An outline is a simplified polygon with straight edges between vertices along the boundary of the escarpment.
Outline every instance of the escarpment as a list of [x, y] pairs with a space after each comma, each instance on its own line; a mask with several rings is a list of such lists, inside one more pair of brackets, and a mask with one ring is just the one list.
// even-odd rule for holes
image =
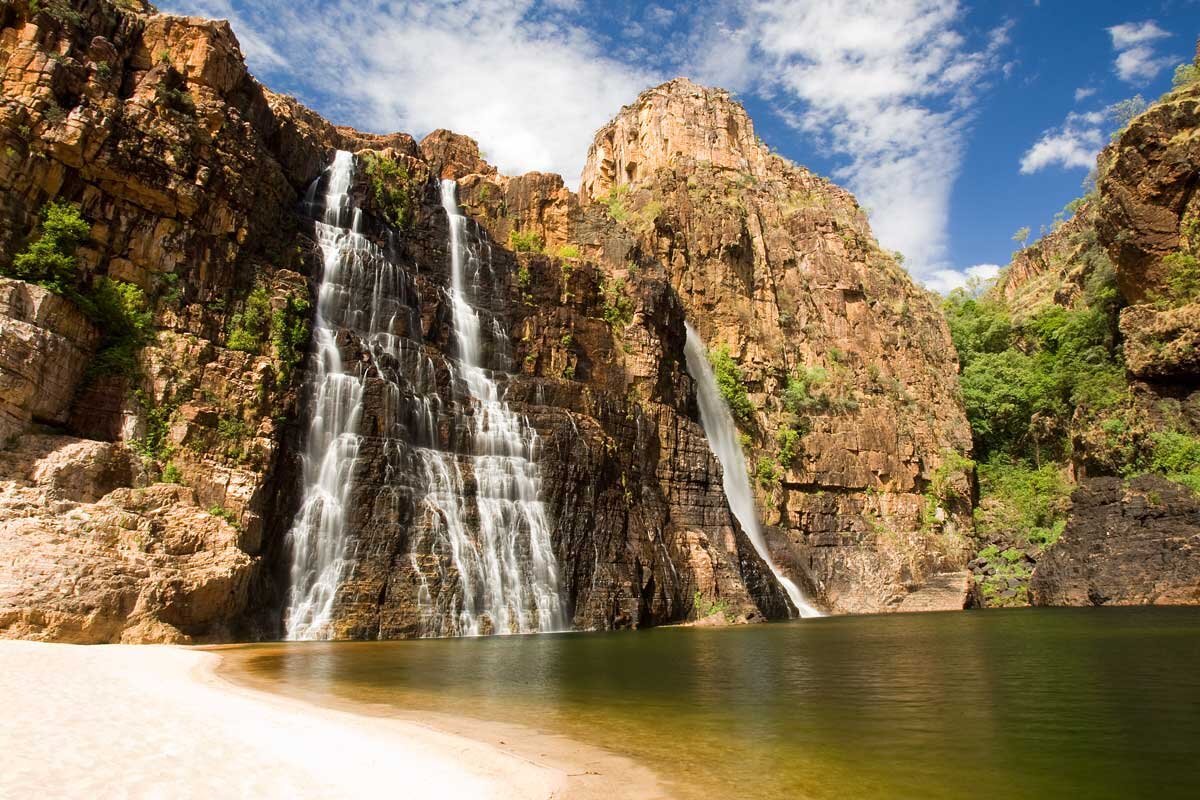
[[[952, 376], [958, 369], [946, 326], [930, 294], [914, 286], [893, 255], [881, 250], [851, 194], [770, 152], [756, 136], [746, 112], [725, 93], [678, 79], [645, 92], [596, 135], [582, 179], [581, 199], [590, 213], [613, 221], [629, 243], [627, 258], [664, 277], [678, 292], [693, 322], [743, 402], [736, 409], [773, 553], [833, 611], [876, 611], [892, 609], [939, 574], [963, 572], [970, 524], [972, 476], [961, 467], [971, 439]], [[578, 236], [584, 247], [621, 257], [610, 242], [584, 229]]]
[[[493, 181], [512, 195], [513, 229], [567, 224], [544, 197], [572, 203], [557, 176], [498, 177], [467, 138], [436, 132], [419, 145], [408, 135], [372, 136], [332, 126], [291, 100], [268, 92], [248, 76], [228, 24], [156, 14], [98, 0], [73, 7], [5, 5], [0, 49], [5, 64], [4, 155], [0, 171], [0, 245], [6, 270], [53, 232], [43, 209], [74, 207], [86, 226], [73, 273], [51, 290], [33, 284], [47, 276], [4, 282], [3, 504], [0, 534], [6, 552], [0, 622], [5, 635], [80, 641], [206, 641], [279, 634], [288, 578], [287, 535], [299, 506], [302, 429], [310, 412], [308, 342], [322, 259], [314, 238], [311, 188], [340, 149], [356, 154], [355, 202], [364, 209], [364, 233], [405, 278], [396, 297], [412, 327], [390, 329], [428, 364], [452, 363], [446, 220], [437, 200], [437, 177]], [[676, 621], [720, 607], [730, 620], [788, 617], [787, 601], [727, 509], [717, 462], [707, 448], [683, 359], [684, 309], [669, 285], [648, 278], [619, 292], [590, 260], [511, 252], [507, 229], [489, 246], [488, 309], [511, 332], [512, 368], [502, 377], [505, 399], [538, 430], [543, 501], [551, 518], [569, 625], [581, 628], [633, 627]], [[431, 517], [403, 495], [413, 476], [394, 472], [396, 411], [414, 391], [406, 363], [363, 366], [364, 416], [349, 532], [355, 553], [335, 599], [336, 636], [415, 636], [420, 590], [406, 566]], [[435, 366], [432, 393], [444, 408], [461, 408], [451, 371]], [[349, 363], [370, 361], [347, 329], [337, 335]], [[458, 435], [450, 414], [438, 424], [447, 443]], [[416, 553], [441, 562], [449, 583], [456, 578], [443, 553]]]
[[[1024, 392], [1035, 413], [1017, 449], [994, 435], [996, 453], [1041, 459], [1034, 471], [994, 463], [983, 469], [978, 555], [971, 562], [977, 579], [977, 601], [987, 605], [1035, 604], [1052, 605], [1195, 603], [1200, 599], [1200, 523], [1195, 514], [1195, 491], [1200, 488], [1200, 300], [1200, 235], [1200, 202], [1194, 179], [1200, 164], [1200, 87], [1193, 83], [1172, 90], [1130, 121], [1098, 158], [1096, 190], [1064, 210], [1071, 215], [1038, 242], [1016, 254], [995, 288], [973, 308], [955, 301], [952, 313], [965, 331], [989, 331], [995, 346], [976, 347], [977, 364], [963, 372], [964, 390], [985, 408], [988, 364], [1019, 364], [1014, 347], [1036, 362], [1061, 365], [1051, 389]], [[1039, 509], [1032, 514], [1018, 512], [1019, 505]]]

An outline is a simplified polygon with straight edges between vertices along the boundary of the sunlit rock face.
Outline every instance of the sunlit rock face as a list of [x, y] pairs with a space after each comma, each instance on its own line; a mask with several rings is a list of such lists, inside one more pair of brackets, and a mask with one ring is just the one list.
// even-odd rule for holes
[[[104, 336], [63, 302], [21, 282], [6, 284], [0, 351], [16, 378], [3, 384], [3, 424], [17, 454], [0, 475], [15, 507], [53, 496], [65, 512], [34, 526], [3, 527], [10, 546], [41, 556], [8, 561], [0, 624], [12, 635], [111, 641], [197, 641], [285, 634], [296, 575], [297, 526], [311, 482], [313, 419], [323, 419], [319, 388], [333, 353], [356, 387], [356, 412], [339, 422], [355, 448], [346, 460], [337, 569], [317, 625], [297, 635], [368, 638], [546, 629], [641, 627], [723, 612], [729, 621], [787, 617], [795, 609], [733, 514], [700, 415], [684, 353], [688, 320], [710, 348], [726, 352], [747, 398], [739, 429], [770, 559], [817, 607], [837, 612], [942, 606], [963, 561], [972, 480], [940, 468], [970, 442], [956, 390], [953, 349], [932, 301], [874, 241], [864, 214], [849, 193], [767, 151], [730, 95], [680, 79], [647, 91], [597, 134], [577, 196], [555, 175], [500, 176], [469, 138], [438, 130], [419, 144], [407, 135], [373, 136], [334, 126], [251, 78], [227, 24], [130, 10], [132, 5], [89, 0], [65, 14], [12, 2], [0, 15], [6, 106], [0, 110], [0, 262], [8, 264], [37, 231], [37, 211], [49, 200], [77, 203], [91, 231], [79, 254], [82, 285], [104, 277], [136, 285], [146, 296], [154, 327], [131, 370], [88, 370]], [[489, 529], [486, 499], [531, 492], [554, 558], [553, 603], [475, 604], [470, 564], [445, 536], [450, 515], [428, 452], [450, 467], [459, 546], [478, 545]], [[355, 165], [344, 194], [359, 216], [338, 224], [362, 238], [363, 279], [331, 285], [318, 205], [339, 150]], [[465, 358], [443, 179], [451, 179], [475, 256], [466, 295], [481, 324], [478, 359]], [[69, 605], [34, 590], [32, 576], [64, 555], [50, 545], [65, 542], [85, 582]], [[512, 490], [480, 444], [497, 421], [520, 442], [527, 487]], [[308, 340], [324, 290], [363, 298], [325, 321], [324, 351]], [[56, 474], [127, 462], [85, 486], [43, 485], [38, 465], [50, 458]], [[512, 552], [517, 573], [546, 557], [519, 543]], [[124, 520], [145, 535], [85, 538]], [[528, 509], [510, 520], [522, 543], [535, 527]], [[786, 388], [802, 376], [810, 389], [788, 406]], [[177, 528], [194, 523], [210, 533], [177, 542]], [[390, 317], [363, 321], [368, 309], [389, 309]], [[79, 440], [103, 443], [104, 453], [73, 445]]]
[[1071, 440], [1067, 470], [1078, 486], [1073, 495], [1065, 534], [1037, 558], [1029, 588], [1031, 603], [1045, 605], [1200, 603], [1196, 543], [1200, 528], [1187, 488], [1151, 475], [1128, 479], [1154, 464], [1154, 449], [1164, 435], [1176, 441], [1200, 435], [1200, 304], [1172, 295], [1172, 266], [1200, 255], [1200, 199], [1193, 179], [1200, 162], [1200, 87], [1194, 84], [1170, 91], [1133, 119], [1098, 156], [1096, 187], [1068, 220], [1014, 256], [988, 300], [1002, 302], [1014, 322], [1024, 322], [1054, 306], [1082, 311], [1105, 289], [1119, 314], [1108, 331], [1122, 360], [1125, 381], [1118, 396], [1100, 409], [1081, 406], [1070, 418], [1049, 420]]
[[[756, 136], [746, 112], [725, 92], [678, 79], [645, 92], [597, 134], [583, 172], [581, 198], [586, 210], [575, 237], [616, 271], [630, 258], [666, 281], [676, 290], [692, 323], [710, 347], [725, 347], [741, 370], [752, 410], [742, 422], [747, 460], [758, 479], [757, 494], [775, 559], [828, 608], [838, 611], [892, 610], [938, 575], [962, 571], [970, 525], [971, 475], [947, 476], [955, 488], [936, 499], [934, 514], [923, 514], [932, 481], [949, 454], [970, 452], [970, 435], [958, 396], [956, 357], [934, 297], [914, 285], [892, 255], [879, 249], [861, 208], [848, 192], [771, 152]], [[789, 411], [784, 400], [788, 381], [806, 373], [814, 378], [810, 399]], [[624, 235], [625, 254], [611, 241]]]

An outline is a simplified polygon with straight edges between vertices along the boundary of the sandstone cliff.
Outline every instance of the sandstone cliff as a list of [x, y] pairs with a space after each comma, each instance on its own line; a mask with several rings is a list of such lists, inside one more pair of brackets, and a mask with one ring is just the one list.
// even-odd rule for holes
[[[1200, 85], [1194, 83], [1174, 89], [1131, 121], [1098, 158], [1097, 189], [1073, 209], [1074, 216], [1035, 244], [1017, 254], [988, 297], [1018, 325], [1057, 305], [1105, 327], [1112, 357], [1090, 368], [1097, 374], [1114, 369], [1117, 377], [1100, 391], [1082, 392], [1072, 399], [1070, 417], [1044, 420], [1044, 427], [1063, 431], [1071, 445], [1063, 455], [1063, 475], [1078, 486], [1064, 510], [1065, 532], [1047, 549], [1027, 548], [1020, 531], [982, 544], [992, 548], [992, 555], [971, 562], [982, 585], [994, 580], [996, 546], [1026, 550], [1025, 561], [1032, 570], [1029, 598], [1034, 604], [1193, 603], [1198, 599], [1196, 535], [1200, 532], [1188, 488], [1200, 486], [1200, 370], [1196, 354], [1200, 338], [1200, 307], [1197, 303], [1200, 208], [1193, 177], [1200, 166]], [[1007, 587], [1015, 600], [1023, 600], [1030, 571], [1023, 568]], [[988, 528], [989, 498], [983, 498], [982, 529]], [[1167, 476], [1173, 483], [1149, 476], [1128, 480], [1148, 471]]]
[[[333, 127], [290, 100], [262, 89], [247, 72], [227, 24], [146, 13], [144, 9], [97, 0], [74, 5], [6, 3], [0, 40], [6, 102], [0, 122], [7, 143], [0, 169], [0, 262], [7, 263], [37, 235], [39, 209], [50, 199], [77, 202], [91, 230], [79, 254], [81, 292], [105, 277], [138, 287], [153, 311], [153, 338], [137, 351], [136, 367], [117, 375], [88, 369], [105, 335], [67, 300], [27, 283], [4, 282], [3, 356], [4, 486], [8, 496], [0, 529], [6, 551], [0, 625], [9, 635], [92, 641], [179, 641], [277, 634], [285, 572], [284, 534], [297, 507], [298, 419], [304, 417], [304, 341], [298, 341], [320, 268], [303, 197], [339, 148], [401, 166], [382, 196], [364, 174], [354, 192], [372, 213], [373, 236], [416, 277], [414, 342], [436, 354], [447, 349], [446, 228], [430, 178], [454, 172], [494, 176], [471, 141], [442, 131], [419, 146], [408, 136], [375, 137]], [[788, 615], [786, 601], [727, 510], [717, 463], [707, 449], [682, 357], [683, 309], [669, 287], [649, 281], [631, 298], [620, 334], [602, 319], [606, 295], [595, 267], [532, 256], [517, 258], [496, 247], [494, 308], [518, 338], [524, 375], [506, 389], [543, 434], [547, 501], [558, 520], [556, 551], [568, 568], [567, 599], [578, 627], [636, 626], [685, 619], [699, 598], [749, 620]], [[356, 485], [363, 516], [350, 522], [361, 553], [341, 592], [338, 632], [348, 636], [410, 635], [413, 597], [399, 560], [419, 533], [409, 511], [378, 504], [402, 486], [373, 448], [386, 439], [367, 437]], [[380, 199], [395, 195], [412, 200], [402, 221]], [[367, 415], [384, 424], [390, 413], [382, 396]], [[507, 181], [561, 187], [559, 179], [529, 176]], [[74, 472], [79, 479], [55, 482], [44, 477]]]
[[[973, 482], [963, 460], [971, 441], [953, 378], [957, 365], [935, 304], [876, 243], [853, 196], [765, 149], [744, 111], [725, 93], [678, 80], [647, 91], [596, 135], [578, 196], [553, 175], [500, 176], [468, 138], [437, 130], [418, 144], [408, 135], [373, 136], [334, 126], [251, 78], [227, 23], [156, 14], [141, 3], [86, 0], [75, 4], [10, 2], [0, 8], [0, 55], [5, 103], [0, 109], [0, 268], [39, 236], [39, 211], [51, 200], [76, 203], [89, 228], [70, 297], [21, 281], [0, 282], [0, 551], [0, 631], [3, 635], [91, 641], [183, 641], [278, 635], [287, 575], [287, 533], [299, 505], [300, 439], [310, 407], [307, 328], [322, 267], [313, 227], [314, 196], [336, 149], [356, 153], [352, 201], [365, 210], [364, 233], [396, 272], [394, 334], [403, 345], [384, 359], [351, 323], [335, 334], [343, 360], [360, 370], [364, 401], [347, 530], [355, 553], [335, 598], [335, 634], [352, 638], [420, 634], [419, 594], [430, 578], [453, 582], [442, 555], [417, 551], [437, 521], [422, 506], [409, 425], [418, 400], [436, 407], [438, 445], [455, 452], [465, 418], [454, 379], [446, 220], [438, 201], [437, 178], [452, 177], [491, 254], [481, 285], [486, 310], [507, 334], [503, 395], [538, 432], [542, 487], [571, 623], [580, 628], [638, 627], [704, 616], [718, 606], [729, 620], [787, 617], [788, 601], [732, 515], [703, 429], [683, 354], [686, 319], [702, 333], [739, 403], [738, 417], [774, 560], [823, 607], [838, 612], [961, 607]], [[109, 281], [138, 290], [153, 323], [128, 364], [112, 369], [113, 332], [76, 302]]]
[[728, 352], [746, 388], [749, 405], [740, 419], [774, 553], [834, 611], [878, 611], [893, 608], [937, 574], [963, 570], [973, 479], [957, 465], [970, 448], [970, 436], [953, 376], [958, 367], [944, 322], [931, 295], [915, 286], [891, 254], [881, 250], [852, 195], [773, 153], [757, 138], [747, 113], [725, 93], [679, 79], [647, 91], [596, 134], [582, 178], [581, 199], [590, 210], [615, 220], [630, 244], [624, 257], [611, 242], [582, 230], [577, 236], [583, 245], [648, 265], [675, 288], [708, 346]]

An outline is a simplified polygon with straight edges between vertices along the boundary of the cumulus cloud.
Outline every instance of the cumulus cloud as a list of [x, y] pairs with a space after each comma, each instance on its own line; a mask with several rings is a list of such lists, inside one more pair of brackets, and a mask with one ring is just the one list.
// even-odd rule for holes
[[1082, 87], [1075, 90], [1074, 95], [1074, 99], [1077, 104], [1095, 95], [1098, 90], [1093, 87]]
[[979, 264], [963, 270], [943, 269], [934, 270], [926, 276], [922, 282], [928, 289], [942, 294], [946, 294], [958, 288], [982, 288], [999, 275], [1001, 268], [998, 264]]
[[1108, 28], [1114, 49], [1117, 53], [1114, 65], [1117, 76], [1124, 81], [1136, 84], [1143, 84], [1152, 80], [1163, 70], [1173, 65], [1175, 59], [1169, 55], [1161, 55], [1156, 51], [1154, 43], [1161, 39], [1169, 37], [1169, 33], [1160, 28], [1153, 19], [1138, 23], [1124, 23]]
[[1139, 23], [1124, 23], [1108, 28], [1114, 48], [1120, 51], [1147, 44], [1156, 40], [1168, 37], [1169, 33], [1159, 27], [1153, 19]]
[[1073, 113], [1068, 114], [1062, 125], [1045, 132], [1039, 140], [1025, 152], [1020, 163], [1020, 173], [1031, 174], [1055, 165], [1066, 169], [1079, 168], [1090, 169], [1094, 167], [1097, 155], [1104, 145], [1104, 124], [1107, 116], [1101, 112]]
[[318, 90], [341, 121], [372, 131], [404, 130], [419, 136], [441, 126], [476, 137], [491, 162], [508, 174], [535, 170], [561, 173], [569, 183], [576, 183], [593, 133], [644, 88], [657, 82], [659, 77], [609, 56], [588, 30], [569, 21], [574, 0], [416, 0], [402, 4], [378, 0], [333, 4], [316, 0], [262, 0], [237, 12], [227, 0], [172, 0], [160, 3], [166, 10], [229, 17], [254, 70]]
[[680, 73], [769, 101], [783, 119], [843, 163], [834, 175], [874, 210], [872, 221], [883, 246], [903, 252], [917, 277], [946, 267], [950, 194], [961, 165], [976, 94], [1000, 69], [1009, 26], [995, 29], [984, 43], [969, 45], [964, 32], [966, 13], [958, 0], [830, 0], [823, 2], [696, 0], [690, 25], [678, 27], [681, 15], [650, 5], [638, 15], [644, 36], [634, 41], [623, 27], [619, 46], [593, 23], [597, 14], [570, 0], [357, 0], [261, 0], [253, 4], [223, 0], [160, 0], [165, 9], [230, 17], [252, 66], [272, 84], [293, 91], [341, 121], [372, 131], [405, 130], [418, 136], [442, 126], [476, 137], [492, 162], [506, 172], [555, 171], [574, 183], [594, 131], [646, 87]]
[[980, 49], [969, 48], [960, 30], [965, 13], [956, 0], [832, 0], [798, 3], [787, 0], [756, 0], [733, 24], [728, 18], [713, 28], [717, 31], [693, 49], [700, 54], [692, 70], [707, 80], [771, 96], [782, 118], [846, 161], [836, 173], [874, 211], [871, 223], [884, 246], [903, 252], [912, 271], [920, 277], [945, 265], [950, 194], [963, 158], [965, 135], [976, 93], [991, 71], [1001, 69], [998, 56], [1008, 39], [1008, 25], [997, 29]]

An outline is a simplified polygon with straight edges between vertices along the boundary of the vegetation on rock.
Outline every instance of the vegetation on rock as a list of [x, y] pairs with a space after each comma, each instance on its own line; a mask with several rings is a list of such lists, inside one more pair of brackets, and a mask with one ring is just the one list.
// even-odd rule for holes
[[406, 167], [392, 158], [373, 152], [367, 152], [362, 158], [373, 199], [389, 223], [398, 228], [404, 228], [412, 224], [414, 211], [417, 205], [416, 188]]
[[530, 231], [526, 232], [515, 230], [510, 232], [510, 248], [516, 252], [522, 252], [539, 253], [543, 252], [544, 246], [544, 241], [540, 235], [535, 232]]
[[75, 254], [77, 247], [89, 237], [90, 227], [81, 215], [79, 206], [71, 203], [50, 201], [41, 210], [41, 233], [29, 246], [15, 257], [10, 268], [6, 271], [9, 276], [41, 285], [60, 295], [65, 294], [74, 289], [77, 281], [78, 262]]
[[733, 358], [727, 345], [722, 344], [709, 350], [709, 360], [713, 368], [719, 390], [738, 425], [747, 428], [753, 424], [755, 408], [749, 399], [744, 377], [741, 368]]

